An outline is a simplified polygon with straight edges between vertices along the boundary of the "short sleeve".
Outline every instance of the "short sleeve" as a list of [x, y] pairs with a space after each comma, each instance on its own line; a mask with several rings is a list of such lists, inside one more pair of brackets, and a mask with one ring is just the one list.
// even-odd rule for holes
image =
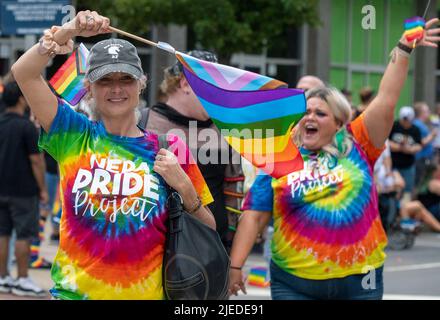
[[376, 148], [371, 141], [365, 124], [363, 112], [361, 115], [348, 125], [348, 129], [352, 134], [356, 141], [359, 144], [366, 154], [371, 164], [374, 165], [377, 159], [381, 154], [385, 147], [380, 148]]
[[187, 145], [176, 135], [171, 135], [167, 135], [167, 140], [169, 144], [168, 150], [174, 153], [177, 158], [179, 163], [183, 169], [190, 179], [198, 194], [201, 200], [203, 205], [205, 206], [213, 202], [214, 200], [203, 176]]
[[45, 150], [57, 161], [62, 161], [63, 155], [65, 155], [67, 149], [75, 143], [79, 139], [89, 133], [90, 126], [91, 122], [82, 114], [76, 112], [61, 100], [59, 100], [58, 105], [57, 113], [47, 134], [43, 129], [41, 132], [39, 142], [39, 146]]
[[422, 144], [422, 131], [419, 127], [415, 126], [414, 127], [414, 136], [415, 134], [414, 138], [415, 142], [419, 144]]
[[261, 171], [259, 171], [257, 177], [246, 195], [242, 206], [242, 210], [268, 211], [272, 212], [273, 208], [273, 198], [272, 177]]
[[39, 153], [38, 144], [38, 132], [36, 128], [31, 122], [27, 122], [24, 128], [23, 136], [27, 154], [30, 155]]

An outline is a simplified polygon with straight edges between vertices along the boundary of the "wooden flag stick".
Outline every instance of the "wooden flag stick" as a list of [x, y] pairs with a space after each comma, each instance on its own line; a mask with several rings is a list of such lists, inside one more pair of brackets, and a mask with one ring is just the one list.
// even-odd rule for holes
[[109, 30], [121, 34], [125, 36], [147, 44], [158, 48], [166, 51], [175, 55], [176, 51], [171, 45], [167, 44], [169, 43], [159, 41], [158, 43], [148, 40], [132, 34], [113, 27], [109, 26]]
[[110, 26], [109, 25], [108, 29], [114, 32], [121, 34], [125, 36], [136, 40], [147, 44], [152, 46], [157, 47], [158, 45], [158, 44], [154, 42], [140, 37], [127, 32], [121, 30]]

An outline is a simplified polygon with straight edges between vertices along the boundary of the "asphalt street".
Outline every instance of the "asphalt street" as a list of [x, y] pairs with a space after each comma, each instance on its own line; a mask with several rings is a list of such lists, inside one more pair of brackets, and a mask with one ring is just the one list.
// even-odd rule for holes
[[[440, 301], [440, 235], [424, 232], [417, 237], [414, 247], [408, 250], [403, 250], [397, 251], [391, 250], [387, 250], [388, 257], [384, 269], [384, 282], [385, 292], [384, 299], [403, 300], [435, 299]], [[232, 300], [266, 300], [270, 299], [270, 289], [247, 285], [248, 294], [231, 297]], [[49, 270], [30, 270], [30, 276], [42, 287], [47, 290], [51, 289], [52, 283]], [[43, 257], [51, 261], [56, 256], [57, 245], [48, 241], [44, 241], [41, 252]], [[249, 258], [244, 268], [245, 272], [249, 272], [250, 268], [260, 266], [266, 266], [266, 262], [260, 254], [252, 254]], [[0, 294], [0, 300], [27, 299], [8, 294]], [[49, 293], [45, 299], [50, 299]]]

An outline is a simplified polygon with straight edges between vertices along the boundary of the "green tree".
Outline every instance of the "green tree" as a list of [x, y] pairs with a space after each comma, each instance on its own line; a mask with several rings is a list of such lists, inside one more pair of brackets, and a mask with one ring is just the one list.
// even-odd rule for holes
[[98, 12], [111, 18], [113, 25], [126, 31], [139, 35], [146, 35], [152, 24], [168, 24], [187, 25], [195, 37], [195, 41], [203, 47], [214, 51], [224, 58], [228, 58], [233, 53], [238, 52], [259, 53], [265, 45], [268, 49], [273, 46], [283, 47], [285, 40], [282, 35], [285, 30], [291, 29], [306, 24], [317, 25], [319, 21], [317, 13], [317, 0], [179, 0], [77, 0], [78, 8], [87, 8]]

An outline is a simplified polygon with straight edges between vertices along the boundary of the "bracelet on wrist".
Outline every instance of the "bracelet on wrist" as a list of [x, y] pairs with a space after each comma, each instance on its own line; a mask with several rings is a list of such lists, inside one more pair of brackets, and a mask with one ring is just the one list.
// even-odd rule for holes
[[397, 49], [398, 48], [403, 51], [407, 53], [407, 54], [411, 54], [413, 50], [414, 49], [404, 44], [400, 41], [399, 41], [397, 45]]
[[48, 40], [43, 37], [39, 40], [38, 53], [43, 56], [46, 55], [52, 58], [57, 55], [56, 49], [56, 45], [55, 45], [53, 40]]
[[40, 38], [39, 42], [38, 51], [39, 54], [44, 56], [45, 54], [51, 58], [59, 54], [65, 54], [71, 52], [73, 49], [73, 42], [70, 38], [67, 42], [63, 44], [59, 44], [54, 38], [55, 33], [59, 30], [59, 27], [53, 26], [52, 28], [44, 31], [44, 35]]
[[242, 267], [240, 267], [230, 266], [230, 269], [241, 270], [242, 270]]
[[188, 213], [192, 214], [196, 212], [201, 208], [202, 204], [202, 202], [198, 195], [196, 201], [196, 202], [192, 207], [191, 209], [188, 209]]

